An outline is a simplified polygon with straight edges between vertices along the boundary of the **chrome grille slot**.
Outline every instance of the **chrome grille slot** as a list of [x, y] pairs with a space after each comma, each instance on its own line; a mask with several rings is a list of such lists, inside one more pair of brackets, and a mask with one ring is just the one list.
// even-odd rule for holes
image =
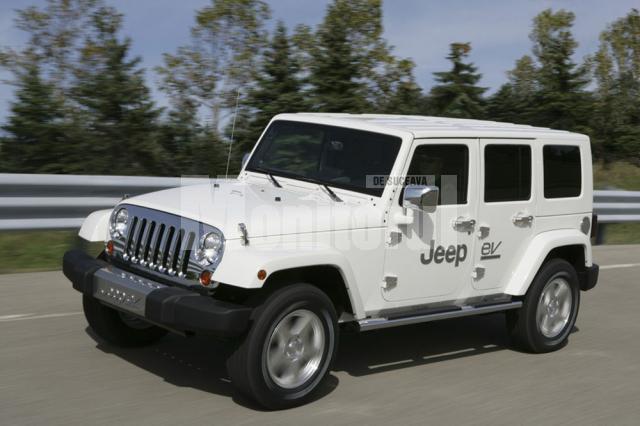
[[175, 231], [175, 227], [169, 227], [168, 231], [163, 243], [162, 248], [162, 255], [159, 261], [160, 263], [161, 271], [164, 272], [168, 270], [167, 264], [170, 257], [171, 244], [173, 239], [173, 235]]
[[144, 231], [145, 231], [146, 225], [146, 219], [142, 219], [140, 222], [139, 227], [135, 235], [134, 246], [132, 252], [132, 257], [137, 260], [139, 259], [139, 253]]
[[144, 239], [144, 249], [141, 257], [141, 261], [145, 264], [150, 263], [150, 250], [152, 241], [156, 228], [156, 222], [153, 220], [148, 228], [149, 229], [145, 238]]
[[134, 217], [132, 221], [131, 227], [124, 247], [124, 253], [126, 253], [127, 257], [130, 255], [132, 248], [131, 248], [135, 233], [137, 229], [138, 222], [138, 218]]
[[176, 248], [178, 243], [180, 231], [172, 226], [170, 236], [171, 234], [171, 239], [167, 248], [166, 261], [165, 266], [167, 269], [167, 273], [173, 276], [176, 272], [174, 268], [174, 263], [176, 255]]
[[175, 240], [176, 241], [172, 256], [172, 261], [171, 268], [175, 273], [179, 273], [180, 271], [178, 268], [179, 260], [181, 257], [181, 250], [185, 233], [181, 228], [177, 233]]
[[195, 241], [195, 232], [189, 232], [185, 238], [185, 243], [180, 254], [177, 268], [179, 273], [186, 274], [190, 258], [193, 252], [193, 245]]
[[149, 266], [154, 267], [157, 265], [157, 261], [160, 244], [162, 238], [164, 233], [165, 225], [161, 223], [157, 231], [150, 248], [149, 259]]
[[216, 228], [205, 224], [171, 214], [137, 206], [122, 204], [129, 211], [130, 227], [126, 239], [118, 240], [115, 245], [116, 257], [129, 264], [133, 267], [151, 271], [155, 274], [169, 275], [186, 284], [198, 284], [198, 277], [203, 268], [195, 258], [198, 243], [201, 237]]

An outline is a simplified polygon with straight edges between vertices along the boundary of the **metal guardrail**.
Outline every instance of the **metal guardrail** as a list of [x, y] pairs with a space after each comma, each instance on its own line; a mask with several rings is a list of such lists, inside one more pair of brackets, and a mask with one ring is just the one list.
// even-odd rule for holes
[[93, 211], [113, 207], [125, 196], [132, 196], [174, 187], [206, 183], [212, 181], [205, 177], [150, 177], [71, 175], [23, 174], [0, 174], [0, 230], [72, 229], [80, 227], [84, 218]]
[[[112, 207], [126, 195], [136, 195], [174, 187], [212, 182], [208, 177], [148, 177], [26, 174], [0, 174], [0, 230], [23, 230], [79, 228], [84, 218], [93, 211]], [[602, 225], [615, 223], [640, 222], [640, 191], [599, 190], [594, 192], [594, 211], [598, 216], [598, 222]]]
[[594, 191], [594, 211], [598, 216], [598, 222], [601, 224], [618, 223], [633, 222], [640, 222], [640, 191], [601, 190]]

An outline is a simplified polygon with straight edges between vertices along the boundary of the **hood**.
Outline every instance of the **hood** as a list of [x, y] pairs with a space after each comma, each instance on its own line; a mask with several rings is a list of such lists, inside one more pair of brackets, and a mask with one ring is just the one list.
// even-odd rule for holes
[[277, 188], [273, 185], [237, 180], [216, 183], [185, 186], [151, 193], [127, 199], [124, 203], [153, 209], [173, 214], [214, 226], [221, 230], [227, 239], [240, 238], [239, 223], [244, 223], [250, 238], [305, 233], [335, 231], [379, 227], [384, 225], [384, 209], [376, 206], [375, 201], [368, 197], [341, 196], [342, 202], [334, 201], [317, 185], [295, 187], [288, 185], [282, 188]]

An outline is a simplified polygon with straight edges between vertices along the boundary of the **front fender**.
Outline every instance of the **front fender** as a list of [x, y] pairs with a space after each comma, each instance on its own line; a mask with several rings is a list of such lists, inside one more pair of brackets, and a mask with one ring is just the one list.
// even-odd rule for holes
[[278, 271], [295, 268], [309, 266], [327, 265], [335, 267], [341, 274], [346, 286], [355, 315], [363, 315], [364, 311], [351, 266], [342, 254], [333, 248], [316, 244], [294, 243], [267, 244], [256, 246], [242, 246], [238, 240], [227, 241], [223, 259], [213, 275], [213, 280], [243, 288], [261, 288], [266, 280], [259, 280], [256, 273], [263, 268], [267, 273], [267, 277]]
[[103, 242], [107, 239], [108, 233], [109, 220], [112, 209], [107, 209], [105, 210], [99, 210], [91, 213], [83, 222], [79, 234], [80, 237], [90, 242]]
[[589, 237], [578, 230], [570, 229], [563, 229], [561, 230], [549, 231], [538, 234], [532, 241], [517, 267], [512, 272], [511, 277], [505, 289], [505, 293], [511, 295], [520, 296], [525, 294], [546, 257], [553, 249], [564, 246], [577, 245], [583, 246], [584, 250], [585, 266], [590, 266], [592, 263], [591, 246]]

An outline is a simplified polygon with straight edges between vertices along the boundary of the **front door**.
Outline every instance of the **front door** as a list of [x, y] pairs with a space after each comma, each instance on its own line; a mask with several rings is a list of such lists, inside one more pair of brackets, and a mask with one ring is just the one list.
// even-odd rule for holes
[[470, 288], [470, 276], [475, 237], [473, 232], [476, 219], [478, 144], [478, 139], [427, 139], [414, 141], [410, 158], [405, 167], [404, 174], [409, 184], [423, 184], [439, 186], [440, 191], [439, 204], [434, 212], [413, 211], [413, 220], [406, 224], [401, 224], [407, 210], [402, 207], [402, 191], [397, 192], [389, 213], [389, 235], [384, 269], [383, 296], [388, 301], [400, 302], [405, 301], [409, 304], [415, 304], [417, 299], [427, 303], [454, 299], [460, 290]]
[[501, 293], [517, 263], [521, 258], [535, 232], [535, 191], [532, 183], [536, 181], [533, 176], [532, 140], [482, 139], [480, 143], [480, 195], [478, 211], [477, 238], [472, 275], [474, 288], [485, 293]]

